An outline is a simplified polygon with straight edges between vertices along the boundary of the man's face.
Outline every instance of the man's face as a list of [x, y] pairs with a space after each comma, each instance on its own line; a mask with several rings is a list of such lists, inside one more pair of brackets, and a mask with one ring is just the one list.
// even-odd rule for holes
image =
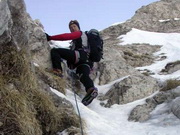
[[77, 25], [75, 24], [71, 24], [70, 27], [70, 31], [72, 32], [79, 31], [79, 29]]

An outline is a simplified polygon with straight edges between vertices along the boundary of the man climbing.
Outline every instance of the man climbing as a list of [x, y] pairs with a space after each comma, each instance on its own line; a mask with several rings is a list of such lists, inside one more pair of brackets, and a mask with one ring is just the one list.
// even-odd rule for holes
[[76, 69], [76, 73], [79, 77], [81, 82], [84, 86], [87, 93], [83, 99], [82, 98], [82, 103], [87, 106], [88, 105], [92, 102], [94, 98], [96, 98], [98, 94], [98, 90], [95, 87], [93, 82], [89, 75], [91, 70], [93, 66], [93, 62], [91, 62], [88, 58], [89, 49], [88, 48], [88, 42], [86, 34], [84, 32], [80, 31], [80, 26], [77, 20], [71, 20], [69, 23], [69, 28], [71, 32], [72, 33], [67, 33], [51, 36], [50, 37], [47, 33], [46, 36], [48, 41], [53, 40], [65, 41], [66, 40], [72, 40], [72, 44], [71, 49], [59, 48], [53, 48], [51, 51], [51, 57], [53, 69], [53, 73], [61, 77], [63, 76], [62, 73], [62, 67], [61, 65], [62, 59], [67, 60], [68, 67], [71, 69]]

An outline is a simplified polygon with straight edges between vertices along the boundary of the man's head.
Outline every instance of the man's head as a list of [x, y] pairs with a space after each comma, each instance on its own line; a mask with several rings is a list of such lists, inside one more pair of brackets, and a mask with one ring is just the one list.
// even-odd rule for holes
[[80, 26], [77, 20], [71, 20], [69, 23], [69, 28], [71, 32], [79, 31], [80, 30]]

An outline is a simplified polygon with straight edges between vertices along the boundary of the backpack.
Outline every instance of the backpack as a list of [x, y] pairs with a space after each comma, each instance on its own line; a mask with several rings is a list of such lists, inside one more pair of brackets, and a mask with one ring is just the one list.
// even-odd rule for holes
[[99, 62], [102, 58], [103, 60], [103, 41], [98, 31], [99, 30], [93, 29], [89, 30], [91, 31], [87, 31], [85, 32], [87, 36], [88, 40], [88, 47], [90, 51], [89, 56], [89, 60], [93, 62]]

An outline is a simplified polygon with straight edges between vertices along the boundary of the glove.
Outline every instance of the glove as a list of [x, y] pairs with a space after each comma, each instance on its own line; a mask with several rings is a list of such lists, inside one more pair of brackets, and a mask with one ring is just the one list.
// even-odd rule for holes
[[46, 33], [45, 32], [47, 41], [50, 41], [51, 40], [49, 35]]

